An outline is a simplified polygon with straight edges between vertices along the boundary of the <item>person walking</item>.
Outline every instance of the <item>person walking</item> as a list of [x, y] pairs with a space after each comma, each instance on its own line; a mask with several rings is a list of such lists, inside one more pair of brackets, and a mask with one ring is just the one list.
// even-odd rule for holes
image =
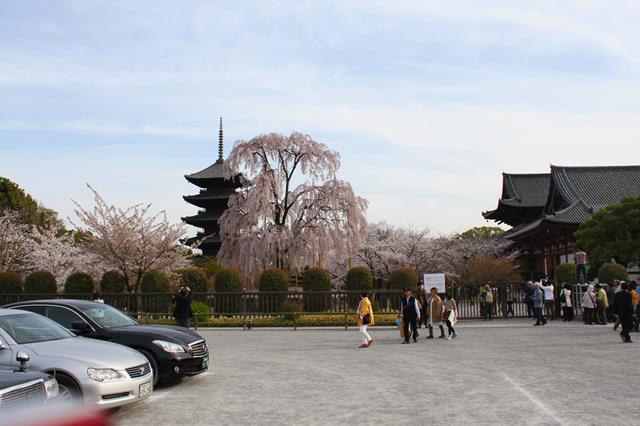
[[445, 293], [444, 298], [444, 308], [443, 319], [446, 323], [448, 332], [447, 340], [451, 340], [459, 336], [453, 327], [457, 321], [458, 315], [457, 304], [454, 298], [449, 295], [450, 294]]
[[587, 289], [582, 298], [583, 320], [586, 325], [593, 325], [594, 312], [596, 305], [596, 298], [594, 292], [594, 287], [591, 283]]
[[440, 334], [439, 338], [445, 338], [444, 332], [444, 328], [442, 323], [443, 307], [442, 299], [439, 297], [436, 286], [430, 289], [430, 294], [427, 307], [427, 312], [428, 318], [427, 323], [429, 334], [426, 338], [434, 338], [433, 333], [433, 329], [434, 325], [438, 325], [440, 329]]
[[410, 339], [409, 328], [411, 330], [414, 343], [417, 342], [418, 333], [417, 328], [417, 324], [421, 317], [417, 299], [412, 294], [412, 290], [409, 288], [405, 288], [404, 291], [405, 295], [402, 300], [401, 305], [401, 311], [400, 313], [402, 317], [404, 330], [404, 339], [403, 344], [407, 344], [410, 343]]
[[615, 322], [613, 305], [614, 297], [616, 292], [616, 288], [613, 283], [608, 283], [606, 289], [607, 299], [609, 303], [609, 305], [607, 309], [606, 308], [606, 313], [607, 321], [611, 322]]
[[595, 288], [596, 288], [597, 292], [596, 301], [596, 322], [600, 325], [606, 325], [607, 322], [606, 317], [606, 308], [607, 310], [609, 305], [607, 295], [605, 289], [600, 284], [596, 284]]
[[425, 327], [427, 326], [426, 313], [428, 296], [424, 287], [424, 283], [418, 283], [418, 300], [420, 309], [421, 319], [418, 323], [418, 328], [422, 328], [421, 327], [424, 322]]
[[507, 311], [506, 315], [508, 318], [510, 314], [513, 318], [515, 316], [513, 308], [513, 306], [517, 299], [517, 294], [515, 289], [513, 285], [508, 285], [506, 288], [506, 297]]
[[567, 283], [564, 283], [563, 288], [560, 294], [560, 300], [563, 313], [563, 321], [567, 322], [573, 320], [573, 311], [572, 294], [571, 285]]
[[536, 322], [533, 326], [544, 326], [547, 322], [543, 315], [543, 294], [542, 285], [536, 282], [534, 290], [534, 307], [533, 305], [534, 313], [536, 318]]
[[371, 303], [366, 292], [361, 292], [361, 299], [357, 309], [357, 322], [360, 334], [363, 343], [357, 348], [368, 348], [372, 344], [376, 341], [371, 337], [367, 331], [368, 326], [373, 326], [375, 323], [374, 315]]
[[635, 314], [633, 308], [631, 294], [628, 290], [627, 283], [621, 283], [620, 286], [621, 290], [614, 297], [614, 305], [616, 314], [622, 328], [620, 335], [623, 342], [628, 343], [632, 343], [629, 333], [631, 331]]
[[490, 284], [486, 284], [484, 288], [484, 320], [493, 320], [493, 303], [494, 299], [492, 289]]
[[548, 319], [554, 320], [555, 303], [554, 296], [554, 292], [555, 288], [553, 282], [545, 280], [543, 288], [544, 296], [544, 302], [545, 314]]
[[526, 304], [527, 310], [527, 317], [530, 318], [534, 318], [533, 308], [534, 290], [533, 283], [532, 281], [528, 281], [525, 287], [524, 292], [524, 300]]
[[174, 310], [173, 315], [176, 320], [177, 325], [182, 327], [189, 328], [191, 319], [193, 317], [193, 313], [191, 309], [192, 296], [191, 295], [191, 289], [188, 287], [180, 287], [178, 292], [174, 295], [172, 301], [175, 306]]
[[[628, 283], [627, 288], [629, 293], [631, 294], [633, 311], [634, 315], [637, 311], [638, 301], [635, 283], [632, 281]], [[634, 316], [632, 323], [632, 331], [637, 333], [638, 329], [638, 323], [637, 316]]]
[[[587, 257], [587, 253], [580, 248], [578, 248], [576, 252], [574, 257], [576, 266], [576, 283], [580, 284], [586, 281], [586, 277], [587, 273], [586, 271]], [[581, 273], [583, 279], [581, 282]]]

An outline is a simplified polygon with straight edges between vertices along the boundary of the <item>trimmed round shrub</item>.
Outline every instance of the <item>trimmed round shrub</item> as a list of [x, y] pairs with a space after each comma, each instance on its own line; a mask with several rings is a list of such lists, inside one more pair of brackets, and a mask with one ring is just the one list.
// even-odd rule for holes
[[417, 286], [418, 280], [418, 275], [413, 268], [406, 267], [402, 267], [396, 269], [392, 271], [390, 279], [390, 289], [396, 289], [413, 288]]
[[195, 301], [191, 303], [191, 309], [194, 315], [198, 321], [207, 321], [210, 316], [210, 309], [208, 304], [200, 301]]
[[[317, 291], [328, 292], [331, 288], [331, 277], [329, 272], [322, 268], [310, 268], [303, 274], [302, 284], [304, 291]], [[326, 311], [330, 305], [331, 294], [304, 294], [304, 310], [307, 312], [317, 312]]]
[[282, 303], [280, 311], [285, 313], [284, 316], [285, 319], [290, 321], [294, 319], [294, 313], [301, 312], [302, 310], [302, 306], [299, 301], [288, 299]]
[[563, 283], [576, 284], [576, 265], [573, 263], [562, 263], [564, 264], [557, 265], [554, 272], [555, 278], [556, 283], [560, 284]]
[[219, 260], [214, 256], [195, 256], [191, 259], [193, 266], [204, 271], [208, 279], [216, 276], [223, 268], [223, 267]]
[[305, 291], [329, 291], [331, 288], [331, 278], [330, 273], [326, 270], [322, 268], [311, 268], [304, 272], [302, 282], [302, 286]]
[[169, 280], [166, 275], [162, 272], [158, 271], [151, 271], [144, 274], [142, 280], [140, 289], [142, 293], [170, 293], [170, 284]]
[[223, 269], [215, 275], [215, 292], [238, 292], [242, 291], [242, 280], [239, 272], [233, 269]]
[[93, 293], [94, 288], [94, 282], [91, 276], [85, 273], [78, 272], [70, 275], [66, 280], [65, 285], [64, 292], [68, 294]]
[[23, 285], [21, 276], [19, 274], [12, 272], [0, 272], [0, 294], [15, 294], [22, 293], [22, 289]]
[[204, 271], [198, 268], [190, 268], [188, 269], [181, 270], [177, 273], [179, 273], [182, 286], [189, 287], [192, 292], [196, 292], [200, 293], [207, 292], [207, 277]]
[[612, 283], [616, 280], [625, 281], [628, 279], [628, 274], [626, 268], [622, 265], [614, 263], [605, 263], [599, 268], [598, 273], [598, 280], [600, 283], [607, 284]]
[[369, 268], [365, 267], [355, 267], [348, 271], [346, 278], [346, 289], [352, 291], [358, 291], [373, 290], [373, 276]]
[[25, 278], [24, 287], [24, 292], [32, 294], [57, 294], [57, 285], [55, 277], [51, 272], [45, 271], [38, 271], [30, 274]]
[[289, 278], [288, 274], [284, 271], [280, 269], [273, 268], [263, 271], [259, 278], [259, 287], [260, 291], [264, 292], [273, 291], [287, 291], [289, 286]]
[[117, 271], [108, 271], [103, 274], [100, 282], [100, 286], [102, 293], [123, 293], [126, 288], [126, 281], [124, 276], [121, 272]]

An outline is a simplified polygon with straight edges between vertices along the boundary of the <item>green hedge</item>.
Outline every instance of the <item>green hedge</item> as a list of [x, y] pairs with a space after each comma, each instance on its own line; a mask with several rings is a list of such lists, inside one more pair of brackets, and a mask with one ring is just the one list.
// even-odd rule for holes
[[12, 272], [0, 272], [0, 294], [15, 294], [22, 293], [23, 288], [23, 284], [21, 276], [19, 274]]
[[373, 289], [373, 276], [369, 268], [365, 267], [355, 267], [348, 271], [346, 278], [346, 289], [354, 291], [367, 291]]
[[392, 271], [390, 279], [390, 288], [393, 289], [416, 288], [418, 281], [418, 275], [416, 271], [412, 268], [406, 267], [401, 267], [403, 268], [398, 268]]
[[94, 291], [94, 282], [91, 276], [85, 273], [78, 272], [70, 275], [67, 279], [65, 283], [64, 293], [68, 294], [91, 293]]
[[102, 293], [124, 293], [126, 289], [126, 281], [124, 276], [121, 272], [117, 271], [109, 271], [104, 273], [102, 277], [100, 282], [100, 286]]
[[214, 287], [216, 292], [238, 292], [242, 291], [242, 280], [240, 274], [237, 270], [231, 269], [224, 269], [215, 274], [215, 283]]
[[614, 263], [605, 263], [599, 268], [598, 273], [598, 281], [603, 284], [612, 284], [615, 280], [624, 281], [628, 280], [628, 274], [626, 268], [622, 265]]
[[326, 269], [320, 268], [311, 268], [304, 272], [302, 282], [302, 286], [305, 291], [329, 291], [331, 288], [331, 278], [330, 274]]
[[191, 291], [200, 293], [208, 291], [207, 277], [204, 271], [198, 268], [191, 268], [178, 271], [180, 278], [182, 286], [189, 287]]
[[264, 292], [271, 291], [287, 291], [289, 286], [289, 276], [285, 271], [280, 269], [273, 268], [263, 271], [259, 278], [259, 289]]
[[30, 274], [25, 278], [24, 287], [24, 292], [32, 294], [50, 294], [52, 295], [57, 293], [57, 285], [55, 277], [51, 272], [45, 271], [38, 271]]
[[142, 280], [140, 289], [142, 293], [168, 293], [170, 290], [170, 283], [167, 277], [163, 272], [157, 271], [152, 271], [144, 274]]

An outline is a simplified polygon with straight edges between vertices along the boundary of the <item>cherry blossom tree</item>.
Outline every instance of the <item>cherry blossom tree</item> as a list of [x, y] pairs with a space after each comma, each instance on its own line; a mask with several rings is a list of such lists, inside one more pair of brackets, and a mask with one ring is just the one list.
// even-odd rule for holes
[[107, 267], [120, 270], [124, 274], [128, 291], [138, 293], [144, 272], [160, 270], [167, 271], [187, 267], [188, 263], [186, 259], [187, 249], [177, 242], [186, 234], [185, 226], [181, 224], [170, 224], [164, 210], [154, 215], [150, 214], [151, 205], [136, 205], [123, 209], [108, 204], [99, 193], [89, 186], [94, 195], [95, 207], [91, 210], [87, 210], [74, 201], [76, 207], [75, 212], [89, 234], [86, 245], [88, 251], [101, 259]]
[[64, 283], [69, 275], [76, 272], [84, 272], [92, 275], [96, 281], [106, 269], [101, 259], [87, 250], [83, 243], [75, 240], [72, 233], [58, 227], [52, 227], [48, 229], [39, 229], [33, 226], [31, 252], [29, 258], [30, 269], [48, 271], [54, 275], [60, 291], [64, 290]]
[[219, 256], [226, 264], [241, 269], [247, 275], [270, 266], [294, 269], [306, 266], [324, 266], [331, 256], [344, 259], [354, 255], [366, 235], [367, 223], [365, 217], [368, 201], [355, 195], [349, 183], [336, 179], [336, 173], [340, 166], [340, 154], [304, 134], [295, 131], [290, 136], [274, 133], [236, 142], [233, 149], [225, 163], [225, 174], [228, 179], [240, 171], [243, 176], [243, 186], [230, 199], [226, 210], [220, 220], [223, 241]]
[[31, 267], [30, 262], [30, 256], [32, 244], [31, 235], [31, 226], [22, 222], [20, 213], [15, 210], [5, 210], [0, 213], [0, 271], [5, 272], [9, 271], [11, 272], [24, 273], [29, 271]]

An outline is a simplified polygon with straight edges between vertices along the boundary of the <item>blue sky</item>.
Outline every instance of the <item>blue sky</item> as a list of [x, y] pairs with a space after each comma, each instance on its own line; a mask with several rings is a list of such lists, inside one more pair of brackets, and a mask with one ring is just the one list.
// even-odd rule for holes
[[302, 131], [342, 153], [341, 177], [351, 182], [356, 192], [370, 200], [368, 220], [430, 228], [435, 232], [451, 232], [485, 224], [480, 213], [495, 206], [500, 190], [500, 172], [546, 172], [551, 164], [566, 165], [637, 164], [640, 102], [640, 5], [632, 1], [452, 1], [294, 1], [56, 1], [0, 0], [0, 174], [17, 182], [48, 207], [73, 218], [71, 198], [90, 206], [89, 182], [109, 201], [122, 206], [150, 201], [156, 210], [165, 209], [173, 221], [197, 211], [180, 197], [198, 191], [182, 177], [215, 162], [218, 116], [225, 118], [226, 155], [234, 141], [269, 132]]

